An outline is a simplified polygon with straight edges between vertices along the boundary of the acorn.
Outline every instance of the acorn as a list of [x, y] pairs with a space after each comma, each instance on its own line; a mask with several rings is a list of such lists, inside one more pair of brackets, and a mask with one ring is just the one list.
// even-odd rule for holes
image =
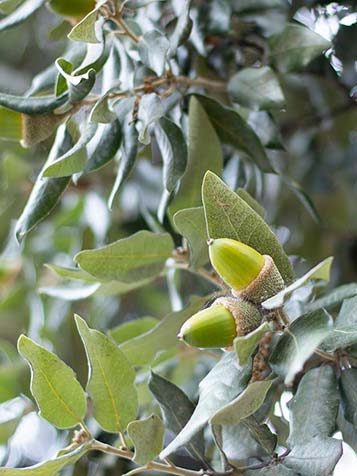
[[231, 347], [236, 336], [244, 335], [252, 331], [260, 325], [262, 317], [258, 309], [253, 304], [234, 297], [223, 297], [218, 299], [209, 307], [200, 311], [187, 320], [182, 326], [178, 337], [191, 346], [203, 348], [227, 348]]
[[272, 258], [268, 255], [262, 255], [257, 251], [249, 246], [236, 240], [225, 238], [222, 238], [208, 241], [209, 247], [209, 254], [212, 265], [221, 278], [231, 287], [234, 295], [258, 304], [278, 293], [285, 287], [284, 281]]

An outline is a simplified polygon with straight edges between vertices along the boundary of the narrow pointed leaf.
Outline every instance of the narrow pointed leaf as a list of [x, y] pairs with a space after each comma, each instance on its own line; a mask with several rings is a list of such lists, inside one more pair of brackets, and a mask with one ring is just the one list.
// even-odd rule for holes
[[28, 97], [16, 96], [8, 94], [0, 93], [0, 106], [2, 106], [15, 111], [31, 115], [32, 114], [40, 114], [49, 112], [53, 111], [61, 106], [66, 102], [69, 94], [65, 93], [58, 97], [54, 96], [48, 96]]
[[[159, 404], [162, 410], [168, 428], [176, 435], [184, 428], [194, 412], [195, 406], [182, 390], [171, 382], [152, 372], [149, 382], [149, 388], [152, 393]], [[186, 446], [187, 449], [194, 458], [206, 465], [204, 454], [205, 447], [204, 442], [203, 433], [199, 432]]]
[[86, 411], [86, 399], [85, 394], [81, 386], [75, 377], [73, 370], [69, 367], [55, 355], [25, 336], [21, 335], [18, 341], [18, 350], [22, 357], [27, 360], [31, 368], [31, 391], [40, 410], [40, 415], [54, 425], [62, 429], [71, 428], [79, 424], [84, 418]]
[[75, 317], [76, 324], [85, 348], [89, 366], [89, 375], [87, 387], [88, 392], [92, 399], [94, 404], [94, 415], [100, 426], [106, 431], [115, 433], [125, 431], [128, 423], [136, 418], [138, 409], [138, 402], [137, 393], [134, 382], [135, 378], [135, 372], [124, 355], [119, 349], [108, 337], [96, 330], [90, 329], [84, 320], [78, 316]]
[[[15, 232], [19, 242], [28, 233], [50, 213], [56, 205], [69, 183], [70, 177], [45, 179], [40, 172], [23, 211], [17, 222]], [[71, 136], [64, 125], [58, 129], [55, 141], [50, 152], [48, 159], [43, 168], [45, 168], [69, 150], [73, 144]]]
[[235, 110], [225, 106], [211, 97], [195, 94], [195, 96], [205, 110], [221, 141], [245, 152], [248, 156], [263, 172], [272, 173], [277, 173], [272, 165], [260, 140], [254, 131], [240, 115]]

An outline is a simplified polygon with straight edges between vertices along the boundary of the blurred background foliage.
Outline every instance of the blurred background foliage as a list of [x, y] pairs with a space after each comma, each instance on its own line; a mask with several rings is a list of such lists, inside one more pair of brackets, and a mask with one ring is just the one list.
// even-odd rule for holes
[[[311, 266], [329, 255], [336, 256], [332, 286], [357, 280], [357, 159], [357, 74], [356, 67], [357, 17], [353, 1], [333, 2], [262, 0], [194, 0], [194, 44], [182, 49], [181, 67], [187, 73], [193, 70], [204, 76], [225, 81], [241, 68], [263, 63], [268, 36], [279, 31], [293, 18], [333, 42], [327, 53], [308, 64], [304, 71], [281, 76], [281, 84], [286, 100], [286, 108], [274, 112], [252, 111], [236, 105], [269, 149], [269, 155], [282, 173], [298, 183], [314, 203], [321, 220], [318, 224], [283, 180], [244, 163], [236, 152], [224, 147], [225, 170], [223, 176], [230, 187], [245, 187], [267, 210], [267, 221], [275, 227], [289, 254], [306, 259]], [[195, 279], [188, 273], [158, 279], [146, 287], [123, 294], [94, 288], [89, 284], [63, 285], [44, 263], [73, 266], [73, 255], [85, 248], [93, 248], [129, 235], [142, 228], [161, 228], [155, 217], [160, 198], [161, 182], [160, 158], [153, 144], [141, 149], [138, 166], [109, 211], [107, 201], [114, 179], [113, 170], [107, 168], [70, 186], [56, 210], [31, 233], [20, 248], [14, 238], [14, 225], [25, 204], [35, 179], [49, 151], [50, 140], [25, 150], [15, 142], [0, 140], [0, 209], [1, 217], [0, 240], [0, 403], [22, 394], [28, 395], [28, 371], [16, 353], [15, 342], [23, 330], [32, 338], [47, 345], [76, 370], [80, 381], [84, 384], [86, 372], [84, 354], [73, 324], [73, 312], [85, 316], [94, 328], [107, 329], [137, 317], [150, 316], [160, 319], [178, 304], [177, 289], [185, 302], [193, 290], [198, 295], [211, 290], [206, 282]], [[30, 87], [32, 78], [63, 54], [70, 25], [43, 7], [26, 23], [0, 34], [0, 91], [21, 95]], [[33, 433], [30, 444], [19, 435], [10, 448], [9, 465], [30, 464], [43, 459], [61, 445], [64, 437], [32, 413], [26, 417]], [[195, 399], [196, 384], [215, 360], [192, 350], [169, 360], [166, 369], [170, 379], [184, 388]], [[177, 2], [152, 2], [145, 9], [146, 18], [168, 25], [172, 16], [172, 5]], [[19, 413], [31, 411], [31, 404], [21, 402]], [[0, 445], [4, 443], [14, 428], [0, 435]], [[91, 474], [95, 474], [96, 463], [94, 458]], [[6, 126], [0, 114], [0, 129]], [[0, 461], [6, 450], [2, 447]], [[195, 379], [190, 379], [194, 367]], [[80, 468], [76, 474], [86, 474]]]

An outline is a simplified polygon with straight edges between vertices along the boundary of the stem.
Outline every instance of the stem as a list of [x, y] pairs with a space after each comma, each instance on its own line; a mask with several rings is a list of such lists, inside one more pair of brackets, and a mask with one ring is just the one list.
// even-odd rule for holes
[[[202, 476], [206, 472], [203, 470], [195, 471], [184, 468], [178, 467], [172, 464], [166, 464], [154, 462], [150, 462], [150, 463], [144, 466], [136, 468], [129, 472], [130, 475], [136, 474], [150, 470], [155, 471], [181, 476]], [[128, 449], [122, 449], [114, 447], [96, 440], [94, 440], [91, 446], [91, 449], [101, 451], [108, 454], [112, 454], [132, 461], [135, 453]]]
[[120, 15], [118, 15], [114, 20], [115, 20], [115, 22], [119, 24], [125, 33], [133, 42], [137, 44], [140, 40], [138, 36], [135, 35], [133, 31], [129, 28], [125, 21], [124, 21]]
[[319, 355], [321, 357], [326, 360], [333, 361], [331, 362], [336, 362], [336, 360], [335, 356], [323, 351], [317, 350], [315, 350], [315, 354]]

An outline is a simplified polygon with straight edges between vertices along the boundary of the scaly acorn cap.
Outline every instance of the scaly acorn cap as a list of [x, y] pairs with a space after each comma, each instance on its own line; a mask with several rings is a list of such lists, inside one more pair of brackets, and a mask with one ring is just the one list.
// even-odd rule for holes
[[214, 348], [231, 347], [236, 336], [245, 335], [259, 326], [261, 322], [262, 317], [258, 309], [252, 304], [238, 298], [228, 297], [223, 297], [216, 300], [210, 307], [198, 312], [186, 321], [182, 327], [178, 336], [181, 339], [192, 346], [203, 348]]
[[268, 255], [262, 255], [251, 247], [233, 239], [221, 238], [209, 241], [209, 254], [212, 265], [216, 271], [221, 277], [232, 289], [234, 295], [243, 299], [259, 304], [280, 291], [285, 287], [284, 281], [272, 258]]

